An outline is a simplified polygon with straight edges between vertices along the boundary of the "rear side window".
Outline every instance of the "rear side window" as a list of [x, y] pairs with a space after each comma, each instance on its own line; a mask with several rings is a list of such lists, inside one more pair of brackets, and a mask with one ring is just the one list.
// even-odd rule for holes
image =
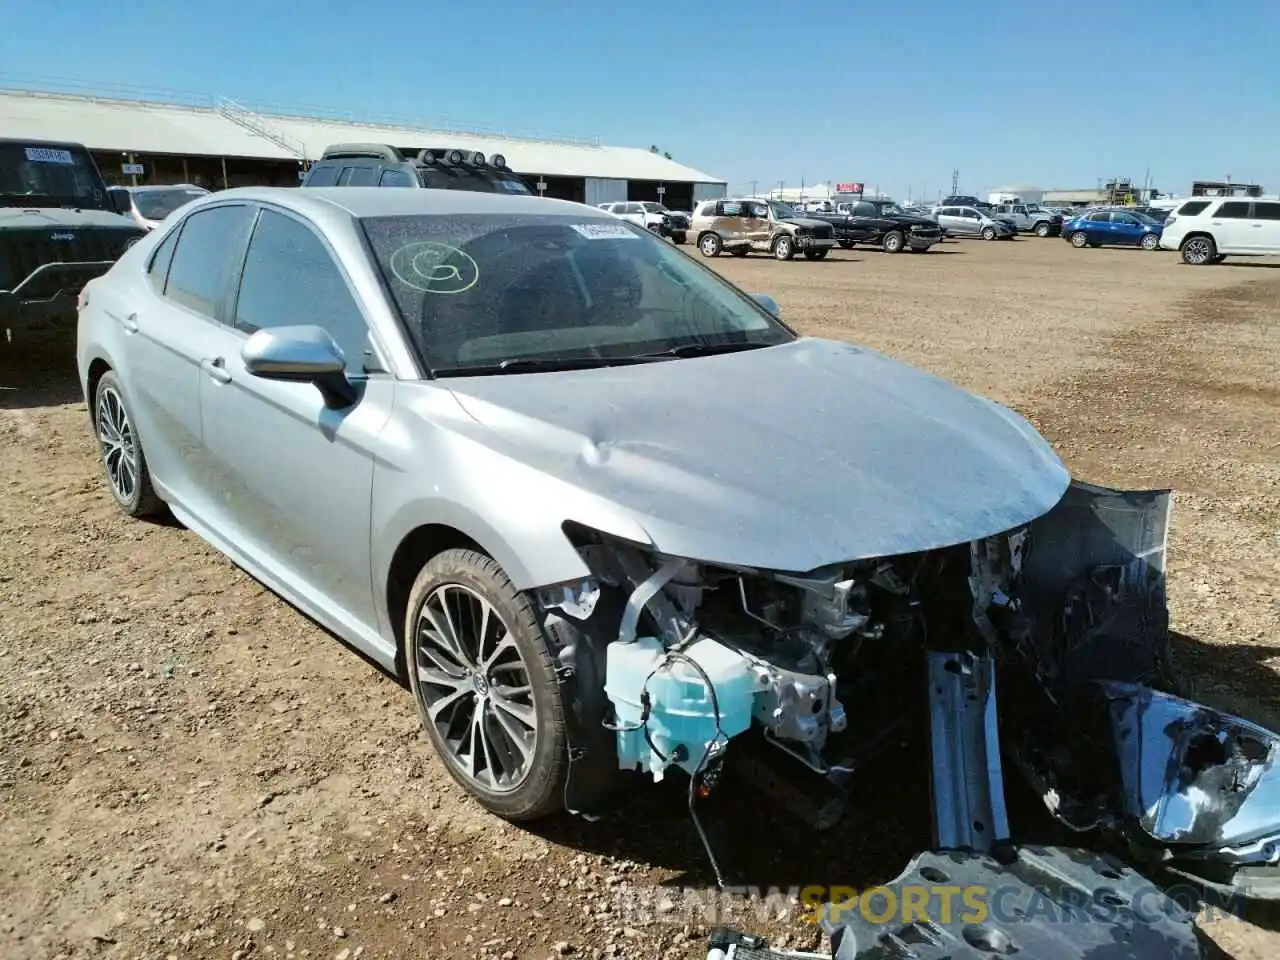
[[313, 167], [308, 173], [306, 182], [307, 186], [332, 186], [336, 184], [339, 168], [332, 163], [328, 164], [321, 163]]
[[1254, 202], [1254, 216], [1257, 219], [1272, 220], [1280, 220], [1280, 203], [1270, 202]]
[[728, 201], [724, 201], [719, 204], [717, 211], [718, 215], [735, 217], [743, 215], [743, 206], [740, 202]]
[[1248, 219], [1250, 215], [1250, 203], [1247, 201], [1230, 201], [1222, 203], [1214, 214], [1214, 217], [1236, 219]]
[[210, 318], [216, 318], [234, 268], [239, 265], [248, 231], [253, 219], [253, 210], [244, 204], [200, 210], [185, 219], [169, 271], [164, 295], [176, 303]]
[[157, 292], [163, 294], [170, 266], [181, 229], [180, 227], [170, 232], [168, 236], [162, 241], [153, 254], [150, 266], [148, 270], [148, 278]]
[[1199, 215], [1206, 210], [1209, 205], [1209, 201], [1197, 200], [1185, 202], [1177, 211], [1177, 215], [1187, 217]]

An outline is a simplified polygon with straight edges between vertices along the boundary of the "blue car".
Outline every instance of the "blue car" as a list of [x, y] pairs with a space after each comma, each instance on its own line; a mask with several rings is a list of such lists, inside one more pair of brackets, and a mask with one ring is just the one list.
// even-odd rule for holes
[[1163, 227], [1162, 223], [1145, 214], [1128, 210], [1104, 210], [1091, 211], [1070, 221], [1063, 225], [1062, 236], [1074, 247], [1079, 248], [1109, 245], [1138, 246], [1145, 250], [1158, 250]]

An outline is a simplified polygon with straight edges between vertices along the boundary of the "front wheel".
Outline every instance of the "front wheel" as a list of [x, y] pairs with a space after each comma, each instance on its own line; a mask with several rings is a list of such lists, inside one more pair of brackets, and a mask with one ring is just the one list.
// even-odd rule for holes
[[1040, 238], [1045, 238], [1049, 236], [1051, 231], [1050, 225], [1044, 221], [1036, 224], [1034, 231], [1035, 235]]
[[804, 256], [806, 260], [815, 261], [823, 260], [827, 255], [829, 251], [825, 248], [822, 249], [806, 250]]
[[718, 257], [723, 249], [720, 237], [716, 234], [712, 233], [708, 233], [699, 239], [699, 249], [703, 256], [710, 258]]
[[839, 240], [838, 242], [841, 248], [848, 250], [849, 249], [853, 249], [855, 245], [853, 241], [845, 240]]
[[1150, 251], [1154, 251], [1159, 249], [1159, 236], [1153, 233], [1148, 233], [1141, 238], [1140, 245], [1143, 250]]
[[885, 234], [882, 240], [882, 248], [886, 253], [895, 254], [901, 251], [905, 242], [903, 234], [899, 231], [895, 230], [891, 230]]
[[795, 253], [794, 242], [790, 236], [785, 234], [777, 237], [774, 242], [772, 253], [776, 260], [785, 261], [792, 259]]
[[1211, 237], [1201, 235], [1191, 237], [1184, 242], [1181, 249], [1181, 255], [1183, 262], [1189, 265], [1203, 265], [1214, 262], [1214, 259], [1217, 255], [1216, 244]]
[[684, 244], [687, 240], [687, 236], [685, 232], [678, 232], [671, 235], [672, 242], [678, 245]]
[[996, 237], [996, 231], [991, 227], [985, 227], [981, 232], [981, 238], [985, 241], [993, 241]]
[[531, 821], [561, 811], [568, 770], [568, 747], [563, 705], [553, 659], [530, 600], [516, 589], [496, 561], [474, 550], [450, 549], [431, 558], [416, 577], [409, 599], [404, 634], [408, 679], [427, 735], [451, 776], [489, 810], [511, 821]]
[[94, 396], [94, 425], [110, 492], [120, 508], [129, 516], [140, 518], [157, 516], [164, 512], [165, 504], [154, 491], [146, 458], [119, 380], [114, 371], [108, 371], [99, 379]]
[[1088, 239], [1085, 233], [1081, 231], [1074, 232], [1070, 239], [1070, 243], [1074, 248], [1081, 249], [1088, 245]]

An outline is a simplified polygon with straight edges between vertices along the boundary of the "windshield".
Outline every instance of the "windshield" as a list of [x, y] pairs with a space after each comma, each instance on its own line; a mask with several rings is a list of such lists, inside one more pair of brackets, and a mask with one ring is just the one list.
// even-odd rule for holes
[[207, 195], [208, 191], [201, 188], [192, 187], [188, 188], [152, 189], [132, 191], [134, 204], [139, 214], [147, 220], [161, 220], [186, 203], [199, 197]]
[[437, 189], [449, 189], [497, 193], [530, 194], [531, 190], [525, 182], [515, 174], [491, 169], [482, 169], [437, 164], [419, 167], [419, 178], [423, 187]]
[[49, 206], [70, 205], [107, 208], [105, 188], [87, 152], [75, 149], [17, 143], [0, 143], [0, 203], [11, 206], [17, 203], [27, 206]]
[[796, 218], [801, 215], [790, 205], [779, 201], [769, 201], [769, 206], [774, 217], [778, 219], [783, 219]]
[[645, 202], [640, 204], [646, 212], [658, 214], [670, 212], [664, 204], [655, 202]]
[[593, 366], [641, 360], [687, 348], [712, 352], [791, 342], [793, 335], [745, 294], [651, 233], [614, 218], [598, 218], [583, 210], [581, 218], [558, 215], [451, 215], [380, 217], [360, 221], [408, 333], [426, 365], [438, 375], [501, 372], [498, 365], [574, 363]]

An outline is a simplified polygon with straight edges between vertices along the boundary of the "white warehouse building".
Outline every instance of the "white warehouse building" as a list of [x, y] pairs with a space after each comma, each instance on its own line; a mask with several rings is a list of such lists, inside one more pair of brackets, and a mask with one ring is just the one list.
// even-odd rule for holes
[[547, 139], [436, 129], [399, 122], [368, 122], [253, 110], [231, 100], [198, 97], [182, 103], [176, 99], [90, 96], [22, 89], [0, 91], [0, 138], [77, 142], [89, 148], [109, 183], [196, 183], [212, 189], [246, 185], [296, 186], [302, 171], [332, 144], [347, 142], [384, 143], [401, 148], [445, 146], [505, 156], [507, 165], [547, 196], [593, 204], [612, 201], [661, 200], [674, 209], [690, 209], [696, 201], [725, 195], [726, 182], [646, 148], [607, 146], [591, 140]]

